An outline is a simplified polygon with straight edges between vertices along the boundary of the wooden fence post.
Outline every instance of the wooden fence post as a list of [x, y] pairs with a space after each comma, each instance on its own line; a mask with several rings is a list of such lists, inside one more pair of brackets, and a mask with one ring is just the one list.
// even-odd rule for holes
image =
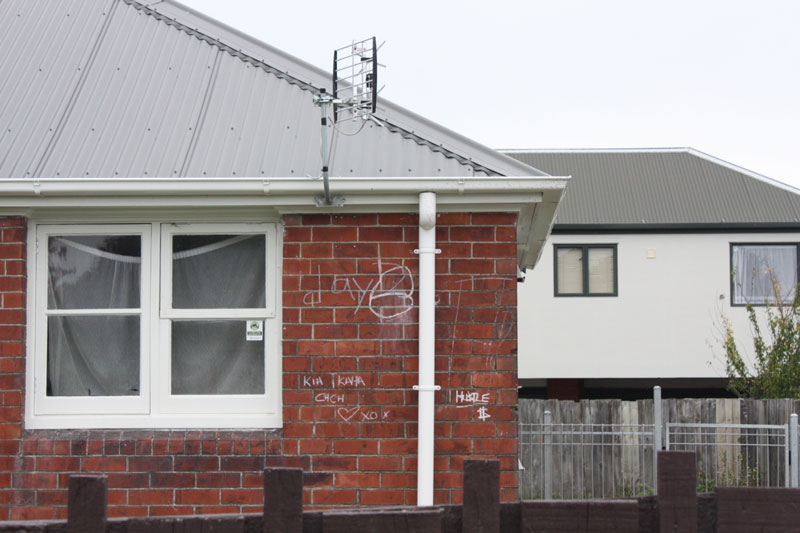
[[462, 533], [500, 533], [500, 475], [499, 460], [487, 460], [465, 459], [464, 463]]
[[264, 494], [263, 529], [264, 533], [302, 533], [303, 529], [303, 470], [298, 468], [273, 468], [264, 470]]
[[68, 510], [67, 533], [104, 533], [107, 525], [107, 480], [106, 476], [73, 475], [69, 477], [68, 490]]
[[676, 532], [697, 533], [697, 508], [698, 504], [696, 490], [697, 482], [696, 457], [694, 452], [676, 451], [663, 451], [658, 453], [657, 478], [657, 498], [660, 529], [661, 533]]

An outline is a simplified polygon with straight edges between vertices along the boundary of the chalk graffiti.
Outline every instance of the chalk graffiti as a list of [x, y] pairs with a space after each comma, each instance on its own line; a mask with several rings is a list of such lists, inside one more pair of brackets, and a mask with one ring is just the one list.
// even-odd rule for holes
[[[377, 279], [370, 279], [366, 282], [363, 277], [349, 276], [334, 276], [330, 292], [334, 294], [348, 294], [355, 304], [354, 315], [365, 307], [374, 315], [382, 320], [389, 320], [403, 315], [409, 312], [413, 307], [414, 280], [411, 270], [405, 265], [378, 260], [374, 264], [378, 265], [378, 272]], [[317, 278], [318, 288], [307, 292], [303, 296], [303, 304], [314, 306], [322, 302], [321, 273], [318, 265]]]
[[345, 398], [344, 394], [339, 394], [326, 392], [322, 392], [315, 395], [314, 400], [317, 403], [324, 403], [333, 405], [345, 403]]
[[477, 405], [484, 405], [489, 403], [490, 399], [490, 393], [488, 392], [481, 393], [476, 391], [469, 391], [457, 390], [455, 393], [455, 402], [458, 407], [471, 407]]
[[387, 420], [391, 412], [387, 410], [382, 413], [377, 409], [364, 409], [358, 405], [354, 407], [341, 407], [337, 409], [337, 415], [341, 417], [345, 422], [356, 421], [379, 421]]
[[336, 386], [341, 387], [366, 387], [366, 383], [362, 377], [358, 375], [336, 375]]
[[[335, 374], [332, 383], [329, 387], [354, 388], [360, 388], [367, 387], [367, 384], [365, 380], [361, 375], [341, 374]], [[300, 378], [300, 386], [304, 388], [310, 388], [327, 387], [326, 383], [326, 379], [323, 379], [323, 376], [313, 375], [302, 375]]]
[[309, 305], [313, 306], [317, 304], [321, 303], [322, 293], [321, 286], [321, 270], [319, 266], [317, 266], [317, 271], [316, 275], [317, 279], [317, 289], [306, 292], [303, 296], [303, 302], [305, 305]]
[[[499, 305], [495, 305], [494, 322], [496, 326], [496, 334], [494, 338], [486, 341], [486, 357], [487, 362], [495, 360], [504, 341], [514, 338], [516, 334], [516, 327], [515, 314]], [[491, 393], [485, 392], [458, 390], [448, 390], [448, 396], [457, 408], [470, 407], [477, 407], [475, 417], [481, 421], [485, 421], [491, 418], [487, 405], [490, 403]], [[505, 290], [509, 288], [507, 284], [516, 284], [516, 280], [510, 277], [487, 275], [489, 276], [476, 276], [455, 281], [456, 286], [454, 308], [455, 306], [455, 315], [453, 322], [458, 323], [462, 311], [461, 298], [462, 292], [480, 289], [475, 285], [484, 282], [499, 282], [497, 290]], [[454, 354], [456, 339], [455, 328], [453, 328], [450, 353]], [[448, 380], [450, 380], [452, 372], [452, 366], [448, 371]], [[483, 287], [479, 290], [488, 289], [489, 283], [487, 287]], [[492, 365], [487, 365], [488, 369]]]
[[[513, 337], [515, 333], [514, 330], [515, 323], [513, 313], [507, 310], [503, 310], [498, 304], [494, 322], [499, 325], [497, 329], [498, 333], [497, 339], [491, 341], [494, 345], [494, 349], [492, 355], [496, 357], [500, 342]], [[461, 294], [465, 290], [464, 285], [467, 283], [473, 283], [483, 281], [501, 281], [504, 289], [507, 283], [516, 283], [516, 279], [511, 279], [507, 277], [493, 276], [476, 276], [472, 278], [468, 278], [456, 281], [458, 286], [455, 307], [456, 308], [454, 322], [458, 322], [459, 314], [461, 310]], [[456, 341], [455, 330], [454, 331], [451, 346], [451, 354]]]
[[302, 378], [302, 386], [305, 387], [311, 388], [319, 386], [325, 386], [322, 377], [318, 376], [308, 376], [304, 375]]

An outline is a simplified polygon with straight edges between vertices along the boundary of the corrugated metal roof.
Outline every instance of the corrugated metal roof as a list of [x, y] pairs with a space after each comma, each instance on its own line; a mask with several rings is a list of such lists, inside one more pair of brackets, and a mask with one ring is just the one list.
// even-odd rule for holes
[[[319, 109], [313, 105], [312, 94], [322, 87], [330, 89], [328, 74], [170, 0], [149, 6], [132, 0], [5, 0], [0, 3], [0, 178], [48, 177], [319, 176], [321, 167]], [[376, 121], [367, 122], [356, 136], [332, 132], [332, 176], [411, 176], [542, 175], [536, 170], [460, 136], [392, 104], [381, 101]]]
[[734, 228], [739, 227], [800, 227], [800, 191], [791, 187], [692, 149], [621, 150], [507, 151], [508, 155], [553, 175], [572, 175], [556, 217], [554, 229], [587, 226], [613, 227], [618, 226], [642, 227], [711, 226]]

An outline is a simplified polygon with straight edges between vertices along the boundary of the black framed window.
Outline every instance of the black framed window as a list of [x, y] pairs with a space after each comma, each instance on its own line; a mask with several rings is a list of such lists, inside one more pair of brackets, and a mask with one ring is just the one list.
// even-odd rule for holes
[[554, 249], [554, 296], [617, 296], [618, 292], [617, 257], [617, 244], [555, 244]]
[[798, 266], [800, 262], [800, 243], [731, 243], [731, 301], [734, 306], [747, 305], [762, 305], [780, 303], [789, 304], [793, 301], [797, 285], [800, 281]]

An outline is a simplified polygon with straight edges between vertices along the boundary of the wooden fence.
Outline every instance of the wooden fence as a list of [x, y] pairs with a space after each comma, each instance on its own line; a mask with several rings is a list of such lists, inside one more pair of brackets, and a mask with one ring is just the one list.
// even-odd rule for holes
[[[800, 400], [783, 399], [765, 400], [718, 398], [720, 399], [662, 399], [662, 409], [664, 422], [733, 424], [785, 424], [789, 422], [789, 416], [793, 413], [800, 413]], [[653, 399], [633, 401], [609, 400], [582, 400], [578, 402], [565, 400], [519, 399], [520, 423], [541, 423], [545, 409], [553, 414], [553, 423], [640, 424], [653, 424]]]
[[[543, 497], [542, 482], [545, 458], [541, 435], [545, 411], [549, 411], [556, 429], [552, 451], [552, 485], [554, 498], [633, 496], [653, 493], [653, 442], [652, 431], [654, 420], [653, 400], [626, 401], [616, 400], [583, 400], [579, 402], [554, 400], [520, 399], [520, 460], [525, 469], [521, 473], [519, 482], [521, 498], [539, 498]], [[720, 428], [707, 433], [686, 431], [677, 437], [673, 434], [672, 449], [692, 449], [697, 452], [699, 483], [705, 483], [710, 490], [716, 485], [733, 484], [765, 486], [785, 485], [784, 434], [775, 431]], [[702, 399], [662, 399], [662, 443], [668, 438], [667, 423], [775, 425], [788, 424], [791, 413], [800, 413], [800, 400]], [[702, 441], [713, 441], [713, 446], [693, 446]]]
[[302, 504], [303, 471], [298, 469], [269, 469], [264, 472], [264, 508], [262, 514], [110, 519], [106, 518], [107, 482], [104, 476], [72, 476], [69, 481], [68, 520], [62, 521], [0, 523], [0, 532], [135, 533], [218, 532], [349, 533], [378, 531], [382, 533], [475, 532], [491, 533], [522, 532], [689, 532], [718, 532], [735, 533], [754, 530], [797, 531], [797, 512], [800, 508], [800, 489], [755, 489], [741, 488], [719, 489], [714, 493], [698, 495], [695, 490], [696, 462], [692, 452], [660, 452], [658, 458], [658, 496], [615, 500], [531, 501], [501, 504], [499, 500], [499, 465], [497, 461], [465, 460], [463, 505], [424, 507], [369, 508], [323, 511], [304, 511]]

